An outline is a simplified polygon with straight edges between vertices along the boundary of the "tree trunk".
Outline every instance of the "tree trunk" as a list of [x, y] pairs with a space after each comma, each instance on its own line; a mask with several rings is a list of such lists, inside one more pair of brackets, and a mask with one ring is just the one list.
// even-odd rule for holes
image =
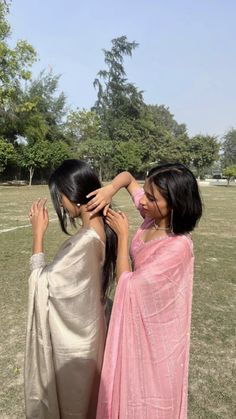
[[32, 167], [29, 168], [30, 175], [29, 182], [29, 186], [33, 185], [32, 184], [32, 180], [34, 173], [34, 168]]

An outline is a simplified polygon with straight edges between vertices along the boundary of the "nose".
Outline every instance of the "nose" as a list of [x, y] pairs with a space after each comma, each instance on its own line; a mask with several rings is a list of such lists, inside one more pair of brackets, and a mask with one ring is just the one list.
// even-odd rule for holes
[[145, 195], [143, 195], [140, 199], [139, 203], [143, 206], [145, 205]]

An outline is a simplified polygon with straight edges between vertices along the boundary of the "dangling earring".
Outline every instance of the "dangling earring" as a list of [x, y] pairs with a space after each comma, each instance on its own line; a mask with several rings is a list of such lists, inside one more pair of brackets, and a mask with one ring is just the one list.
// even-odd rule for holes
[[173, 209], [171, 209], [170, 218], [170, 224], [169, 229], [170, 227], [170, 232], [173, 233]]
[[80, 207], [81, 204], [77, 203], [77, 205], [76, 203], [77, 207]]

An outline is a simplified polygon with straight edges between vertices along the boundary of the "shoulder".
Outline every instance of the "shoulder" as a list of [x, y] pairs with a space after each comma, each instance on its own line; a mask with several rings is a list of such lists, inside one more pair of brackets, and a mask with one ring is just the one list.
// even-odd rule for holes
[[168, 259], [169, 259], [173, 260], [174, 258], [180, 262], [186, 261], [187, 259], [191, 259], [193, 256], [193, 250], [192, 241], [189, 235], [173, 235], [164, 240], [159, 243], [157, 243], [156, 249], [156, 253], [160, 255], [164, 256]]
[[66, 240], [57, 254], [54, 260], [60, 258], [64, 258], [68, 255], [70, 258], [73, 254], [78, 257], [82, 257], [88, 254], [94, 254], [92, 255], [98, 254], [99, 258], [103, 258], [103, 255], [105, 246], [103, 242], [96, 231], [92, 228], [81, 228], [80, 230], [67, 240]]
[[89, 228], [81, 228], [79, 232], [74, 235], [71, 239], [71, 244], [77, 246], [85, 248], [98, 247], [104, 247], [104, 243], [101, 238], [97, 231], [93, 228]]
[[177, 255], [181, 261], [184, 261], [192, 259], [193, 255], [193, 247], [191, 237], [187, 234], [188, 235], [183, 234], [185, 235], [177, 235], [173, 237], [173, 241], [172, 243], [173, 249], [173, 253]]
[[103, 263], [105, 251], [105, 247], [95, 230], [91, 229], [81, 229], [65, 242], [54, 258], [53, 262], [47, 266], [50, 272], [63, 272], [69, 267], [74, 266], [78, 266], [82, 269], [82, 266], [93, 267], [92, 264]]

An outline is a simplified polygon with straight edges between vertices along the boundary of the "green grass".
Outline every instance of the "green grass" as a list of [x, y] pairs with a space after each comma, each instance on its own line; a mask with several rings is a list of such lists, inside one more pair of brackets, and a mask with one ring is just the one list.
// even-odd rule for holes
[[[190, 368], [189, 406], [189, 419], [197, 419], [201, 418], [214, 419], [223, 418], [228, 419], [236, 417], [235, 400], [236, 383], [235, 358], [236, 300], [235, 296], [236, 280], [235, 262], [236, 258], [236, 187], [208, 186], [201, 189], [205, 207], [204, 215], [198, 229], [193, 234], [196, 260], [194, 288]], [[31, 202], [41, 196], [49, 196], [48, 189], [42, 185], [31, 187], [0, 187], [0, 231], [25, 225], [26, 227], [0, 233], [0, 262], [1, 266], [0, 287], [0, 319], [1, 323], [0, 346], [0, 418], [24, 418], [23, 385], [23, 365], [25, 330], [25, 322], [27, 306], [27, 282], [29, 274], [28, 265], [31, 248], [31, 234], [27, 214]], [[50, 260], [65, 237], [60, 231], [49, 199], [49, 213], [51, 221], [47, 235], [45, 248], [48, 260]], [[122, 190], [116, 200], [116, 206], [128, 213], [132, 233], [138, 226], [140, 219], [126, 192]]]

